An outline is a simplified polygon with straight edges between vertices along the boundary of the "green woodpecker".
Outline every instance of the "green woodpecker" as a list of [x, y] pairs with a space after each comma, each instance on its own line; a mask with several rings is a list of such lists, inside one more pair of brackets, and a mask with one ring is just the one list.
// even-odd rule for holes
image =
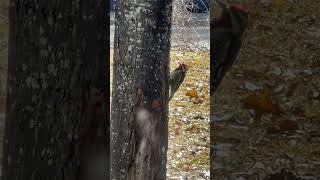
[[248, 11], [243, 7], [239, 5], [229, 5], [222, 0], [216, 0], [217, 4], [222, 8], [222, 14], [218, 19], [214, 19], [210, 22], [211, 30], [211, 42], [212, 46], [210, 55], [212, 56], [211, 63], [211, 95], [215, 92], [222, 81], [227, 71], [229, 70], [236, 59], [242, 43], [242, 36], [248, 25]]
[[187, 70], [191, 67], [183, 63], [179, 62], [178, 61], [179, 65], [175, 70], [170, 73], [169, 86], [169, 102], [179, 88], [182, 83], [183, 82], [186, 75]]

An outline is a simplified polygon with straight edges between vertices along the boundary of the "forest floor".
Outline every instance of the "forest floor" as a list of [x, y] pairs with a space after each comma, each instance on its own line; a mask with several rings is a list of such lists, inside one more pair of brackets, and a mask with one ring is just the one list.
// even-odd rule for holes
[[171, 71], [178, 66], [177, 61], [181, 61], [191, 66], [183, 83], [172, 100], [169, 105], [169, 143], [167, 169], [167, 173], [168, 179], [183, 179], [183, 178], [200, 180], [201, 179], [209, 179], [210, 159], [209, 150], [210, 152], [210, 130], [209, 126], [210, 122], [210, 90], [209, 86], [210, 72], [210, 59], [209, 52], [187, 52], [183, 53], [174, 51], [171, 54]]
[[[277, 179], [281, 176], [295, 180], [297, 175], [302, 178], [320, 179], [320, 49], [320, 16], [319, 12], [320, 2], [308, 0], [299, 2], [290, 2], [275, 0], [265, 4], [255, 1], [246, 1], [250, 12], [250, 22], [248, 30], [245, 35], [241, 51], [236, 62], [227, 75], [216, 93], [215, 103], [211, 103], [213, 112], [211, 119], [211, 137], [213, 144], [214, 158], [212, 159], [211, 176], [215, 179]], [[281, 172], [282, 170], [291, 172]]]

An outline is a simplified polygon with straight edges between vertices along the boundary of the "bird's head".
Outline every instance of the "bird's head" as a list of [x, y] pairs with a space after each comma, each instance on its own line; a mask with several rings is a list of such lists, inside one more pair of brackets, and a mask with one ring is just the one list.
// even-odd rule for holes
[[177, 69], [184, 71], [190, 70], [189, 69], [191, 66], [183, 63], [179, 61], [178, 62], [179, 65]]
[[236, 4], [230, 4], [232, 5], [227, 4], [224, 0], [216, 0], [217, 4], [222, 8], [222, 13], [220, 17], [221, 18], [219, 18], [213, 22], [213, 27], [223, 27], [232, 28], [232, 31], [234, 35], [240, 35], [244, 32], [248, 25], [248, 21], [249, 11], [244, 7], [240, 5]]
[[248, 20], [249, 12], [247, 9], [240, 5], [230, 5], [231, 17], [232, 30], [234, 34], [241, 34], [244, 32], [248, 25]]
[[233, 4], [229, 6], [230, 10], [236, 13], [239, 13], [244, 15], [248, 15], [249, 13], [248, 9], [247, 9], [244, 7], [240, 5], [234, 4]]

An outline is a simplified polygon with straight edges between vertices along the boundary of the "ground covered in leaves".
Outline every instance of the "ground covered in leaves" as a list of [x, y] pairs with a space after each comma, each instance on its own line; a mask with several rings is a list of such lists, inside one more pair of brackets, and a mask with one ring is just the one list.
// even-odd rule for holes
[[168, 179], [183, 179], [183, 178], [200, 180], [201, 179], [209, 179], [210, 155], [209, 157], [210, 137], [209, 123], [210, 111], [210, 91], [209, 87], [210, 69], [209, 53], [191, 52], [187, 52], [183, 53], [174, 51], [171, 54], [171, 71], [175, 69], [178, 65], [178, 60], [191, 66], [183, 83], [172, 100], [169, 105], [169, 143], [167, 169], [167, 175]]
[[283, 0], [271, 0], [269, 1], [250, 1], [244, 4], [250, 9], [250, 26], [244, 38], [244, 43], [237, 61], [230, 72], [228, 73], [216, 94], [215, 101], [212, 105], [211, 134], [213, 155], [211, 171], [212, 179], [281, 179], [285, 178], [294, 180], [298, 177], [305, 179], [320, 179], [320, 45], [320, 28], [319, 15], [320, 1], [297, 1], [288, 2]]

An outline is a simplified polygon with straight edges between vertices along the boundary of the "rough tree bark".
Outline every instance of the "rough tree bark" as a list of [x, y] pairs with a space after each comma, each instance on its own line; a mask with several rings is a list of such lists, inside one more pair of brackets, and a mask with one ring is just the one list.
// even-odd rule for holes
[[135, 1], [127, 0], [121, 0], [116, 2], [115, 42], [113, 69], [112, 105], [111, 114], [111, 150], [112, 154], [111, 163], [111, 179], [153, 180], [165, 179], [166, 175], [166, 156], [168, 141], [168, 87], [169, 67], [170, 37], [172, 2], [169, 0], [160, 1], [154, 0], [139, 0]]
[[[108, 29], [109, 20], [108, 9], [108, 2], [104, 0], [48, 0], [44, 1], [26, 0], [20, 1], [10, 0], [10, 24], [7, 102], [7, 111], [4, 143], [3, 180], [79, 180], [78, 172], [81, 156], [85, 145], [89, 145], [81, 141], [80, 130], [83, 122], [100, 118], [103, 131], [103, 143], [107, 142], [109, 135], [107, 131], [109, 103], [106, 103], [109, 78], [108, 77], [108, 44], [109, 40]], [[102, 98], [98, 107], [97, 98]]]

